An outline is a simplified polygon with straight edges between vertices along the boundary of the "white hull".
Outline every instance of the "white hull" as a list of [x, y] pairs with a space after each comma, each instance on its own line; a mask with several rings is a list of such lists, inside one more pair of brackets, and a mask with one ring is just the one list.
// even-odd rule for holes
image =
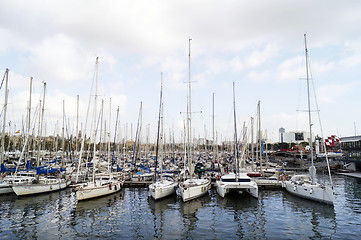
[[49, 182], [45, 182], [41, 181], [38, 183], [33, 184], [15, 185], [12, 186], [14, 192], [19, 196], [37, 194], [55, 191], [60, 190], [65, 188], [70, 184], [70, 180], [60, 179], [51, 179], [56, 181]]
[[99, 197], [111, 194], [120, 191], [123, 185], [123, 181], [114, 180], [114, 181], [103, 182], [97, 181], [95, 183], [91, 182], [85, 184], [81, 184], [77, 186], [76, 191], [76, 197], [78, 201], [83, 200]]
[[181, 183], [179, 185], [179, 191], [182, 198], [184, 202], [200, 197], [206, 194], [210, 188], [211, 184], [210, 180], [208, 179], [188, 179]]
[[149, 186], [149, 190], [151, 194], [151, 197], [156, 200], [159, 199], [166, 197], [175, 193], [176, 191], [177, 183], [173, 181], [163, 180], [162, 180], [154, 183]]
[[297, 196], [311, 200], [320, 202], [332, 205], [334, 204], [334, 193], [332, 189], [328, 187], [318, 184], [304, 183], [300, 184], [290, 181], [283, 181], [283, 186], [288, 192]]
[[219, 195], [223, 198], [224, 198], [226, 194], [232, 191], [244, 191], [256, 198], [258, 198], [258, 185], [253, 181], [245, 174], [239, 174], [238, 178], [238, 182], [236, 179], [236, 175], [232, 173], [221, 177], [220, 181], [216, 181], [216, 188]]

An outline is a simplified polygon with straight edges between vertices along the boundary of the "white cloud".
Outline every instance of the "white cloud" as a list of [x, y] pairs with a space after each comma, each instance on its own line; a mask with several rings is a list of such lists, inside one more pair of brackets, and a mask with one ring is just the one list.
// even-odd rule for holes
[[238, 56], [234, 58], [230, 61], [230, 66], [232, 67], [233, 71], [241, 71], [247, 69], [256, 67], [261, 65], [266, 62], [270, 61], [273, 57], [277, 56], [278, 54], [279, 48], [274, 45], [267, 44], [262, 51], [256, 50], [254, 51], [247, 57], [242, 61], [239, 56]]
[[330, 84], [324, 85], [318, 88], [317, 91], [317, 99], [322, 102], [329, 103], [334, 103], [339, 102], [342, 98], [346, 96], [352, 92], [356, 90], [355, 89], [359, 88], [360, 84], [350, 83], [346, 84]]
[[304, 64], [304, 57], [300, 56], [298, 56], [286, 60], [281, 63], [278, 67], [277, 72], [277, 80], [293, 80], [298, 79], [301, 77], [306, 76], [304, 75], [306, 74], [302, 75], [305, 71], [305, 67], [301, 65]]
[[41, 73], [40, 78], [46, 80], [53, 80], [67, 84], [72, 81], [84, 79], [92, 71], [89, 71], [89, 65], [83, 64], [94, 56], [89, 56], [73, 39], [59, 33], [58, 35], [45, 39], [37, 45], [29, 48], [31, 55], [29, 58], [29, 69], [36, 73]]

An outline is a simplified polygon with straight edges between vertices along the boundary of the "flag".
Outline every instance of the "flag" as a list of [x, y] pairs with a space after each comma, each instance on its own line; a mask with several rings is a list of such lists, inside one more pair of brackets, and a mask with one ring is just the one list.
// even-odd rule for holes
[[20, 134], [20, 130], [17, 130], [15, 134]]

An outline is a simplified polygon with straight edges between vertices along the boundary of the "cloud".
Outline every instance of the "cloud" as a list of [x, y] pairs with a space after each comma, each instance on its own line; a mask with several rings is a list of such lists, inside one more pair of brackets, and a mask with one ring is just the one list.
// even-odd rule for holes
[[92, 56], [85, 52], [79, 45], [79, 44], [69, 37], [62, 34], [58, 34], [48, 38], [46, 38], [38, 44], [28, 49], [31, 52], [28, 60], [28, 70], [37, 73], [41, 73], [40, 78], [46, 80], [50, 80], [67, 84], [73, 81], [81, 80], [87, 77], [92, 71], [89, 70], [89, 65], [83, 64], [88, 60], [90, 63]]
[[361, 84], [352, 82], [351, 83], [333, 84], [327, 84], [322, 86], [317, 89], [317, 99], [321, 102], [330, 103], [334, 103], [338, 102], [344, 97], [345, 97], [356, 90], [355, 89], [359, 88]]
[[230, 61], [230, 66], [232, 67], [233, 71], [241, 71], [247, 69], [256, 67], [261, 65], [269, 61], [273, 58], [278, 55], [279, 48], [277, 46], [273, 45], [267, 44], [262, 51], [256, 50], [254, 51], [247, 57], [242, 61], [239, 56], [237, 56]]
[[299, 79], [305, 71], [305, 67], [301, 65], [304, 64], [304, 57], [300, 56], [296, 56], [296, 57], [291, 58], [284, 61], [280, 64], [279, 65], [277, 69], [277, 80], [281, 81]]

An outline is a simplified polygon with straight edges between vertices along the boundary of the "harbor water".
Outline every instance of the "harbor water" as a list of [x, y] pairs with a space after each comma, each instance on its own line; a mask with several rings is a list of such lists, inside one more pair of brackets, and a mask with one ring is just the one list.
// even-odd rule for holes
[[[125, 188], [120, 192], [104, 197], [78, 203], [71, 188], [52, 193], [26, 197], [18, 197], [14, 194], [0, 196], [0, 239], [360, 239], [361, 233], [361, 179], [338, 175], [332, 175], [336, 193], [334, 207], [296, 197], [282, 190], [274, 190], [260, 189], [258, 200], [246, 194], [232, 193], [221, 199], [213, 187], [204, 197], [184, 203], [176, 195], [157, 201], [151, 199], [147, 188]], [[328, 176], [318, 176], [320, 181], [326, 180]]]

